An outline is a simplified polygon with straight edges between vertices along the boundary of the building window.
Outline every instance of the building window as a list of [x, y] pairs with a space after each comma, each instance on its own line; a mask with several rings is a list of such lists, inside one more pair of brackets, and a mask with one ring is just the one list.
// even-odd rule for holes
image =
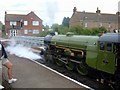
[[24, 34], [28, 34], [28, 30], [24, 30]]
[[39, 21], [32, 21], [32, 25], [34, 26], [38, 26], [39, 25]]
[[89, 24], [85, 23], [85, 27], [88, 27], [88, 25]]
[[111, 27], [111, 23], [110, 22], [108, 27], [110, 28]]
[[17, 22], [14, 22], [10, 21], [10, 26], [14, 25], [15, 27], [17, 24]]
[[29, 33], [32, 33], [33, 30], [28, 30]]
[[100, 23], [100, 27], [102, 27], [102, 23]]
[[28, 21], [24, 21], [24, 25], [28, 25]]
[[39, 30], [33, 30], [33, 34], [39, 34]]

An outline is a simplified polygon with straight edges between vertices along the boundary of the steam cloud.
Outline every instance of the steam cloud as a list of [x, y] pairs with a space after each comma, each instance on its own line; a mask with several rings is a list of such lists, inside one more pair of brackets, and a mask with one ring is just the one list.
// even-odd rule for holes
[[52, 1], [47, 1], [46, 4], [47, 14], [50, 20], [49, 21], [49, 22], [53, 22], [55, 18], [55, 16], [58, 11], [58, 3], [56, 1], [50, 2]]
[[9, 46], [8, 46], [5, 48], [7, 52], [8, 51], [10, 54], [14, 54], [19, 57], [22, 57], [33, 60], [41, 59], [43, 58], [39, 55], [35, 53], [31, 50], [31, 48], [26, 47], [21, 44], [15, 44], [17, 43], [13, 40], [10, 41], [12, 41]]

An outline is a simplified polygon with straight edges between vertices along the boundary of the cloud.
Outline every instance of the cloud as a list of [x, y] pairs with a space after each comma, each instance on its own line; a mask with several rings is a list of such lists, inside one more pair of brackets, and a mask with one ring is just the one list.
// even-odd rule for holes
[[5, 11], [6, 11], [11, 14], [17, 13], [20, 14], [20, 13], [23, 14], [27, 14], [31, 11], [33, 11], [42, 19], [44, 24], [49, 24], [56, 23], [61, 24], [62, 21], [64, 17], [71, 17], [73, 9], [73, 7], [75, 7], [76, 6], [78, 11], [82, 11], [84, 10], [88, 12], [95, 12], [98, 6], [99, 8], [100, 9], [102, 13], [116, 13], [118, 10], [118, 1], [120, 0], [29, 0], [29, 3], [28, 0], [3, 0], [0, 4], [0, 17], [3, 17], [1, 18], [0, 19], [3, 23], [4, 21], [4, 15]]

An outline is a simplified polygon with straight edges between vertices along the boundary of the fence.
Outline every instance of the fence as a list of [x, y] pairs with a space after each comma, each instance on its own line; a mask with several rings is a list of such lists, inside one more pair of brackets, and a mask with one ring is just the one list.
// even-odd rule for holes
[[26, 46], [35, 47], [44, 46], [44, 37], [40, 37], [28, 36], [16, 36], [11, 38], [14, 39], [17, 44], [21, 44]]

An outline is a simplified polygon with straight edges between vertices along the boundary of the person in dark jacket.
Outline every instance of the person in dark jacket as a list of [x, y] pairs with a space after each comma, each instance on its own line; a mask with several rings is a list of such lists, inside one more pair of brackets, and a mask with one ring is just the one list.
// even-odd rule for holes
[[0, 42], [0, 52], [2, 63], [2, 65], [8, 68], [8, 83], [12, 83], [16, 81], [18, 80], [14, 78], [12, 76], [12, 66], [13, 66], [11, 62], [9, 60], [6, 52], [4, 47]]

